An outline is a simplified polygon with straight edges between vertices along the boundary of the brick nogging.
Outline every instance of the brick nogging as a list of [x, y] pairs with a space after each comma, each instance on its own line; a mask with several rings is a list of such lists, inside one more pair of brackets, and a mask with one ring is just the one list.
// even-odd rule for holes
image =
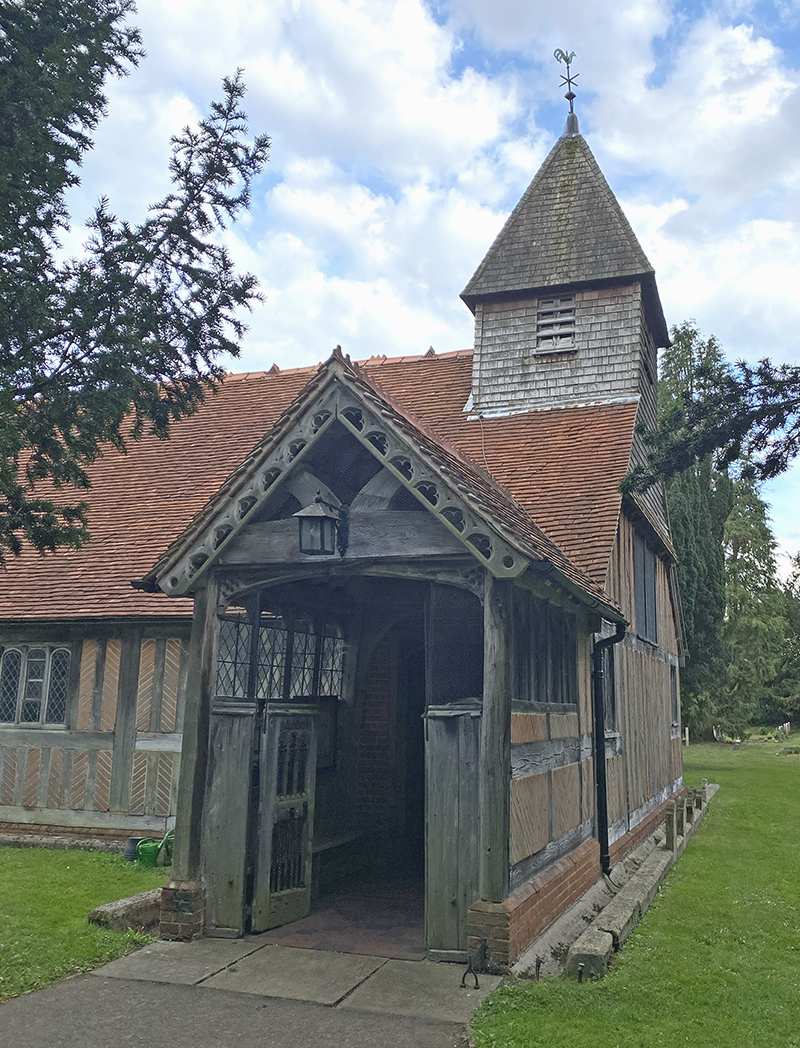
[[362, 803], [368, 811], [388, 803], [388, 795], [390, 764], [390, 708], [393, 666], [393, 650], [389, 640], [384, 640], [377, 645], [373, 653], [364, 687], [359, 752], [359, 781]]
[[[71, 826], [28, 823], [0, 822], [0, 834], [28, 835], [38, 837], [71, 837], [85, 839], [101, 839], [109, 841], [118, 841], [122, 846], [135, 831], [101, 827]], [[149, 831], [141, 831], [140, 836], [147, 836]]]

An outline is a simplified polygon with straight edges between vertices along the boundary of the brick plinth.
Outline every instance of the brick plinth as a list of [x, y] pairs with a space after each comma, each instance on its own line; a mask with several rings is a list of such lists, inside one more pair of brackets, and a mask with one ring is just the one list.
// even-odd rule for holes
[[[123, 846], [131, 834], [136, 831], [126, 829], [124, 830], [102, 827], [92, 827], [70, 826], [30, 823], [0, 822], [0, 834], [27, 835], [38, 837], [58, 837], [62, 838], [71, 837], [86, 839], [106, 840], [112, 842], [118, 842]], [[142, 836], [149, 831], [141, 831]]]
[[171, 880], [162, 888], [159, 930], [162, 939], [181, 941], [190, 941], [202, 935], [205, 915], [205, 905], [203, 889], [200, 881], [188, 881], [184, 882]]
[[593, 839], [586, 842], [568, 856], [555, 863], [539, 876], [513, 893], [501, 903], [475, 902], [469, 909], [468, 946], [474, 964], [485, 971], [506, 972], [531, 943], [548, 929], [562, 913], [596, 882], [600, 875], [598, 842]]

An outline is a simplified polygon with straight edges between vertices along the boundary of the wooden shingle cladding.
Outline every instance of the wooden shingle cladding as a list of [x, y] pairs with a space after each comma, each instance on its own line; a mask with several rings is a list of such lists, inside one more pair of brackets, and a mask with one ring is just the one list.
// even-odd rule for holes
[[134, 622], [101, 627], [84, 624], [56, 624], [7, 628], [0, 632], [0, 648], [28, 636], [34, 644], [51, 635], [67, 636], [73, 654], [66, 715], [62, 726], [0, 726], [0, 825], [82, 828], [89, 837], [93, 831], [127, 833], [165, 831], [174, 817], [181, 748], [181, 727], [185, 697], [183, 668], [188, 631], [171, 622], [168, 627]]
[[565, 134], [558, 140], [504, 226], [461, 295], [470, 308], [488, 297], [517, 297], [519, 292], [603, 283], [630, 283], [634, 277], [644, 281], [649, 322], [659, 345], [667, 345], [668, 338], [654, 279], [654, 271], [585, 141], [579, 134]]
[[544, 293], [534, 297], [482, 301], [475, 304], [475, 364], [473, 376], [473, 410], [477, 413], [505, 413], [542, 407], [639, 397], [643, 308], [640, 282], [619, 286], [574, 291], [574, 332], [568, 344], [549, 349], [538, 344], [538, 313]]

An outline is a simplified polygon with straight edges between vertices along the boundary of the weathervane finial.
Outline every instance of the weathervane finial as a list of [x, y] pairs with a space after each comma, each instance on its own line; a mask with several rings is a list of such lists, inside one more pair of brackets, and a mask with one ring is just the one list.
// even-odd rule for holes
[[570, 109], [570, 115], [574, 114], [574, 99], [577, 97], [573, 89], [576, 80], [580, 74], [571, 75], [570, 68], [571, 63], [576, 56], [575, 52], [571, 52], [560, 49], [554, 50], [554, 57], [559, 63], [563, 62], [566, 66], [566, 76], [561, 75], [562, 82], [562, 86], [566, 85], [568, 90], [564, 97], [569, 101]]

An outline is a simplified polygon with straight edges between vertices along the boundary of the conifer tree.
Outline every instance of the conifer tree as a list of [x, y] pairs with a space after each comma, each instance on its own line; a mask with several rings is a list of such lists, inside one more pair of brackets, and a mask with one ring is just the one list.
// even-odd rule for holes
[[[672, 478], [666, 485], [672, 535], [678, 557], [678, 573], [689, 656], [681, 675], [681, 691], [683, 718], [692, 735], [701, 736], [710, 732], [714, 718], [713, 686], [725, 673], [726, 664], [723, 635], [725, 600], [725, 572], [723, 546], [723, 527], [732, 503], [731, 481], [713, 468], [712, 456], [706, 455]], [[695, 393], [696, 376], [704, 364], [712, 364], [723, 358], [716, 338], [702, 340], [693, 321], [672, 328], [672, 343], [662, 356], [659, 386], [659, 412], [662, 419], [669, 417], [687, 392]]]
[[88, 241], [80, 257], [63, 260], [57, 237], [70, 223], [64, 193], [79, 180], [78, 168], [107, 105], [102, 86], [108, 76], [126, 74], [142, 57], [140, 34], [125, 21], [134, 10], [132, 0], [0, 0], [0, 556], [19, 553], [23, 539], [42, 552], [86, 539], [86, 509], [67, 490], [88, 486], [86, 468], [101, 452], [103, 441], [122, 449], [147, 428], [166, 437], [171, 422], [194, 410], [223, 374], [222, 356], [237, 355], [244, 328], [241, 314], [259, 298], [254, 276], [237, 273], [218, 234], [248, 206], [250, 185], [269, 157], [267, 136], [250, 137], [241, 103], [245, 90], [240, 75], [223, 81], [223, 95], [203, 121], [173, 139], [169, 168], [173, 187], [137, 226], [118, 218], [102, 199], [89, 222]]
[[747, 476], [738, 478], [734, 486], [734, 503], [725, 523], [724, 542], [726, 558], [724, 638], [727, 650], [727, 672], [713, 690], [715, 724], [728, 736], [742, 737], [758, 708], [779, 686], [788, 632], [785, 597], [778, 583], [775, 555], [776, 541], [769, 522], [768, 509], [755, 482]]

